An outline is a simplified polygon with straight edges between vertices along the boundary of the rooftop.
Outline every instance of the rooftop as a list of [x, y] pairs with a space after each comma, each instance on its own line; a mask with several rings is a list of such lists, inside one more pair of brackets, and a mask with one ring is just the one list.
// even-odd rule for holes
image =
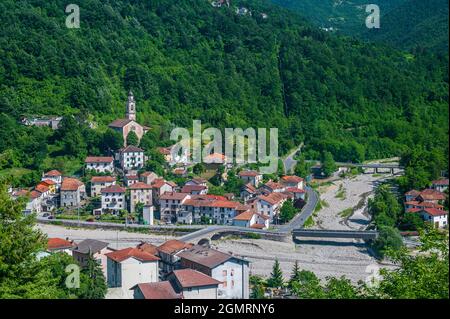
[[182, 297], [181, 295], [176, 293], [169, 281], [160, 281], [162, 282], [145, 283], [141, 283], [134, 286], [131, 289], [138, 287], [145, 299], [181, 299]]
[[114, 177], [110, 176], [93, 176], [91, 179], [91, 183], [99, 183], [114, 182], [116, 179]]
[[61, 189], [63, 191], [74, 191], [78, 190], [78, 188], [84, 185], [81, 181], [75, 178], [73, 178], [65, 177], [62, 182]]
[[223, 282], [221, 282], [207, 275], [195, 270], [191, 269], [179, 269], [172, 272], [178, 282], [182, 288], [187, 288], [203, 286], [209, 286], [213, 285], [217, 286]]
[[74, 247], [74, 243], [71, 241], [66, 240], [61, 238], [48, 238], [47, 243], [47, 249], [51, 251], [53, 250], [66, 249], [70, 249]]
[[173, 254], [185, 249], [192, 248], [193, 244], [174, 239], [172, 240], [166, 241], [166, 242], [159, 246], [157, 247], [158, 251], [168, 254]]
[[196, 245], [189, 249], [182, 252], [178, 255], [180, 258], [188, 260], [197, 264], [202, 265], [210, 269], [212, 269], [235, 257], [231, 255], [211, 248], [204, 247], [199, 245]]
[[102, 193], [125, 193], [126, 191], [126, 189], [120, 186], [116, 185], [113, 185], [102, 189], [101, 192]]
[[135, 183], [130, 186], [129, 185], [129, 189], [133, 190], [148, 189], [152, 189], [152, 186], [148, 184], [142, 182], [138, 182], [136, 183]]
[[134, 248], [131, 247], [119, 250], [106, 254], [107, 257], [117, 262], [121, 262], [130, 258], [133, 258], [138, 260], [142, 262], [148, 262], [157, 261], [160, 259], [159, 258], [150, 253], [140, 249], [138, 248]]
[[101, 157], [89, 156], [85, 159], [85, 163], [110, 163], [114, 161], [113, 157]]
[[73, 251], [75, 251], [84, 254], [92, 253], [91, 254], [97, 253], [108, 246], [108, 243], [92, 239], [86, 239], [77, 244]]

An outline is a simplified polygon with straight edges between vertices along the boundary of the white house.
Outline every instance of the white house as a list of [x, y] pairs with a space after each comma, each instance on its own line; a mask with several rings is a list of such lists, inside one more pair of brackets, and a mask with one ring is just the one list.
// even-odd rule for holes
[[180, 269], [174, 271], [168, 275], [168, 279], [171, 283], [175, 291], [183, 296], [183, 299], [218, 299], [218, 287], [221, 282], [205, 274], [195, 270], [191, 269]]
[[126, 209], [126, 205], [125, 196], [126, 189], [117, 185], [112, 185], [101, 190], [101, 206], [103, 213], [108, 212], [116, 214], [121, 210]]
[[422, 209], [419, 213], [422, 218], [425, 222], [428, 222], [433, 224], [435, 228], [443, 228], [447, 226], [448, 224], [448, 212], [446, 211], [435, 208], [424, 208], [426, 209]]
[[242, 213], [237, 216], [233, 219], [233, 225], [235, 226], [252, 228], [259, 229], [265, 229], [269, 228], [269, 217], [265, 215], [259, 214], [258, 213], [251, 210]]
[[288, 198], [288, 196], [282, 193], [269, 193], [271, 194], [258, 196], [256, 202], [256, 209], [259, 214], [264, 215], [269, 217], [272, 222], [278, 215], [281, 208], [283, 204]]
[[120, 165], [123, 170], [130, 170], [139, 169], [143, 167], [145, 163], [145, 159], [144, 150], [135, 146], [131, 145], [126, 147], [119, 150], [118, 154]]
[[133, 184], [129, 187], [130, 193], [130, 212], [133, 213], [135, 212], [136, 206], [139, 202], [145, 205], [152, 205], [152, 186], [148, 184], [142, 182], [138, 182]]
[[159, 282], [159, 268], [158, 266], [159, 258], [138, 248], [134, 248], [130, 247], [112, 252], [106, 254], [107, 260], [107, 283], [109, 288], [121, 288], [124, 294], [131, 298], [132, 298], [132, 293], [129, 289], [140, 283], [144, 283]]
[[47, 251], [51, 253], [58, 252], [63, 252], [72, 255], [72, 250], [75, 246], [74, 242], [66, 239], [58, 238], [48, 238], [47, 243]]
[[449, 185], [449, 180], [448, 178], [446, 179], [439, 179], [432, 182], [432, 188], [440, 192], [443, 192], [448, 189]]
[[185, 193], [170, 192], [166, 192], [159, 197], [160, 219], [166, 222], [175, 222], [183, 204], [186, 199], [190, 198], [190, 195]]
[[60, 203], [61, 207], [80, 207], [81, 201], [85, 198], [86, 194], [86, 189], [84, 183], [77, 179], [73, 178], [65, 177], [62, 182], [60, 189]]
[[245, 183], [245, 184], [249, 183], [255, 187], [259, 187], [257, 186], [262, 182], [263, 178], [262, 174], [259, 173], [259, 172], [252, 170], [246, 170], [239, 172], [239, 176]]
[[197, 245], [178, 254], [181, 259], [181, 267], [193, 269], [201, 272], [215, 279], [220, 282], [218, 289], [218, 299], [249, 299], [249, 261], [213, 249]]
[[102, 157], [88, 156], [85, 160], [85, 166], [87, 170], [92, 170], [98, 173], [113, 173], [114, 171], [114, 161], [113, 157]]
[[41, 180], [43, 181], [49, 179], [47, 180], [51, 180], [57, 184], [57, 186], [58, 190], [62, 182], [62, 173], [57, 170], [52, 170], [45, 173], [43, 173]]
[[288, 175], [281, 177], [280, 182], [288, 188], [294, 188], [303, 189], [304, 185], [304, 181], [303, 178], [293, 175]]
[[116, 180], [114, 177], [110, 176], [93, 176], [91, 179], [91, 196], [94, 197], [101, 195], [101, 190], [116, 184]]

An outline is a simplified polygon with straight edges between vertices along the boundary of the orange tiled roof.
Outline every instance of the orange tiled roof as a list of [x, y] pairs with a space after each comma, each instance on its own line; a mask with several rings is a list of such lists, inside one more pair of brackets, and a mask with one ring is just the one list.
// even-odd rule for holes
[[203, 286], [209, 286], [213, 285], [217, 286], [223, 282], [221, 282], [207, 275], [195, 270], [191, 269], [179, 269], [172, 272], [181, 286], [181, 287], [186, 288], [196, 287]]
[[61, 189], [63, 191], [76, 191], [80, 186], [84, 185], [82, 182], [75, 178], [73, 178], [65, 177], [62, 182]]
[[114, 177], [110, 176], [94, 176], [91, 178], [91, 182], [94, 183], [100, 183], [105, 182], [103, 183], [110, 182], [114, 182], [116, 179]]
[[146, 262], [157, 261], [160, 259], [159, 258], [149, 253], [138, 248], [134, 248], [130, 247], [131, 248], [127, 248], [120, 250], [116, 251], [106, 254], [107, 257], [117, 262], [121, 262], [129, 258], [134, 258], [141, 261]]
[[64, 249], [73, 248], [74, 246], [73, 242], [60, 238], [48, 238], [47, 245], [47, 249], [50, 250]]
[[157, 250], [167, 254], [173, 254], [185, 249], [192, 248], [193, 244], [173, 239], [173, 240], [166, 241], [166, 242], [159, 246], [158, 246]]

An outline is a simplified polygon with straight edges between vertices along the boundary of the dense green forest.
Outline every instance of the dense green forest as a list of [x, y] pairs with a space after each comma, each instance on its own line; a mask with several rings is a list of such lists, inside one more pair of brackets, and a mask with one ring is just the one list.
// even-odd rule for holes
[[380, 29], [366, 29], [365, 20], [369, 14], [364, 11], [368, 2], [361, 0], [352, 1], [330, 0], [272, 0], [272, 2], [292, 10], [303, 16], [316, 25], [323, 28], [332, 28], [336, 33], [355, 36], [362, 39], [382, 42], [404, 50], [421, 50], [425, 49], [437, 52], [448, 52], [448, 38], [449, 30], [448, 26], [449, 4], [447, 0], [381, 0], [370, 2], [379, 6], [380, 10]]
[[[80, 2], [81, 14], [81, 29], [68, 29], [65, 25], [67, 0], [2, 0], [0, 4], [0, 134], [0, 176], [14, 169], [31, 169], [31, 174], [54, 167], [77, 167], [86, 154], [104, 154], [116, 144], [106, 126], [112, 119], [123, 117], [127, 91], [132, 88], [137, 99], [138, 121], [153, 128], [146, 145], [154, 146], [166, 137], [169, 128], [175, 126], [192, 127], [192, 119], [200, 119], [205, 125], [219, 127], [279, 127], [280, 151], [284, 153], [304, 141], [307, 158], [319, 158], [325, 152], [331, 152], [335, 160], [355, 161], [399, 155], [416, 148], [446, 154], [448, 149], [448, 55], [427, 52], [405, 53], [388, 47], [364, 42], [324, 32], [301, 17], [267, 1], [235, 1], [232, 5], [244, 5], [252, 11], [252, 16], [238, 16], [233, 8], [213, 8], [207, 0], [120, 0], [88, 0]], [[61, 130], [54, 132], [48, 129], [22, 126], [19, 119], [27, 115], [75, 115], [75, 119], [66, 119]], [[98, 129], [90, 129], [87, 124], [93, 121], [98, 124]], [[447, 159], [440, 166], [445, 169], [448, 163]], [[267, 13], [265, 20], [260, 13]]]

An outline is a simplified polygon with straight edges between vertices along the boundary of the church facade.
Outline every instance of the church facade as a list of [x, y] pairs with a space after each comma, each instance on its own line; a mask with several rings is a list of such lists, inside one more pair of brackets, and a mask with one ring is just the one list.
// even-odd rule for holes
[[129, 133], [133, 131], [137, 136], [140, 141], [143, 136], [150, 128], [140, 125], [136, 120], [136, 104], [133, 93], [130, 91], [128, 96], [128, 100], [126, 104], [126, 118], [122, 119], [118, 119], [109, 124], [110, 128], [121, 133], [123, 137], [124, 142], [124, 146], [128, 146], [126, 140]]

